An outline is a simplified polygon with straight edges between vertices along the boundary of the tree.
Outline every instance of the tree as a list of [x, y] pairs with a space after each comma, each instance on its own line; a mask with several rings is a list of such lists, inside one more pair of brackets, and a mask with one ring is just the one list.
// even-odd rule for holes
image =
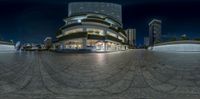
[[200, 41], [200, 38], [196, 38], [193, 40]]
[[161, 41], [160, 40], [156, 40], [155, 43], [156, 44], [161, 43]]
[[178, 39], [176, 37], [173, 37], [169, 38], [169, 41], [176, 41]]
[[187, 37], [181, 37], [180, 40], [189, 40], [189, 38]]
[[180, 38], [180, 40], [189, 40], [189, 39], [186, 34], [183, 34]]

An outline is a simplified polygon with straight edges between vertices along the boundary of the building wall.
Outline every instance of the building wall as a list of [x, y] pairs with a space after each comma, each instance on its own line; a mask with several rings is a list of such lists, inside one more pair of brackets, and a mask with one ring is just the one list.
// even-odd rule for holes
[[149, 42], [150, 44], [149, 45], [151, 46], [160, 41], [161, 39], [161, 20], [153, 19], [149, 24]]
[[[88, 42], [91, 40], [95, 40], [101, 42], [105, 43], [105, 46], [104, 45], [105, 50], [111, 50], [109, 51], [120, 50], [124, 50], [129, 48], [117, 41], [114, 41], [117, 40], [124, 39], [122, 42], [125, 43], [126, 41], [126, 40], [121, 34], [114, 31], [106, 27], [96, 25], [84, 24], [85, 25], [76, 26], [72, 28], [67, 28], [62, 30], [62, 36], [59, 36], [58, 40], [61, 37], [67, 36], [73, 34], [82, 33], [86, 33], [86, 35], [82, 36], [78, 35], [81, 37], [69, 38], [63, 40], [59, 40], [60, 43], [61, 41], [60, 49], [64, 49], [68, 48], [75, 49], [87, 49], [88, 47]], [[102, 31], [102, 33], [100, 34], [90, 33], [91, 29], [93, 31]], [[75, 46], [72, 43], [70, 46], [70, 42], [78, 42], [75, 45], [79, 45], [80, 47]], [[108, 36], [112, 37], [112, 39], [106, 37]], [[113, 47], [114, 45], [119, 47]], [[92, 38], [90, 37], [91, 35], [92, 37]], [[112, 40], [114, 38], [115, 40]], [[109, 42], [107, 43], [104, 42]]]
[[133, 47], [134, 46], [136, 45], [136, 29], [127, 29], [126, 32], [126, 34], [128, 38], [128, 44]]
[[68, 17], [79, 14], [84, 13], [94, 13], [101, 14], [109, 16], [113, 18], [119, 22], [122, 23], [122, 9], [121, 5], [111, 3], [95, 2], [72, 2], [74, 3], [70, 3], [68, 7]]
[[[97, 26], [93, 25], [85, 24], [86, 25], [76, 26], [71, 28], [67, 28], [62, 30], [62, 35], [61, 33], [62, 36], [69, 35], [68, 32], [71, 34], [75, 33], [73, 34], [75, 34], [79, 32], [83, 32], [83, 33], [87, 32], [88, 33], [88, 29], [98, 30], [103, 32], [103, 35], [96, 35], [99, 36], [104, 36], [105, 37], [107, 35], [114, 37], [117, 39], [124, 39], [124, 44], [126, 42], [126, 38], [124, 38], [121, 34], [114, 31], [105, 27], [100, 26], [96, 25]], [[62, 37], [60, 36], [58, 35], [58, 37]], [[111, 32], [112, 34], [113, 35], [110, 34]], [[90, 34], [86, 34], [88, 35]], [[86, 37], [85, 35], [84, 37]], [[113, 36], [114, 35], [116, 36]]]

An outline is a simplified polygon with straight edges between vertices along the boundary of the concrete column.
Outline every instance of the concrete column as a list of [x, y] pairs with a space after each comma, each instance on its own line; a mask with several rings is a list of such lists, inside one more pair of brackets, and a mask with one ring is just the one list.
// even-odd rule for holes
[[86, 32], [86, 27], [83, 27], [83, 32]]
[[64, 49], [65, 47], [64, 42], [61, 42], [60, 45], [60, 49]]
[[83, 38], [82, 41], [83, 50], [84, 49], [88, 48], [87, 47], [87, 38]]
[[[82, 43], [83, 49], [86, 49], [87, 47], [87, 35], [89, 34], [86, 34], [86, 37], [82, 39]], [[83, 32], [87, 32], [87, 28], [85, 27], [83, 27]]]
[[104, 42], [104, 50], [107, 51], [107, 44], [108, 43]]

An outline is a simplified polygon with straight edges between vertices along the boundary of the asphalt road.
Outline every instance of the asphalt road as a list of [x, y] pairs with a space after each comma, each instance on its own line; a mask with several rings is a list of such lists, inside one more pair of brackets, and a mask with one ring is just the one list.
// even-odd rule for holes
[[130, 50], [130, 51], [107, 53], [74, 54], [68, 54], [48, 52], [34, 52], [12, 53], [0, 53], [0, 99], [132, 99], [136, 98], [145, 99], [199, 99], [200, 95], [200, 53], [165, 53], [151, 52], [144, 50]]

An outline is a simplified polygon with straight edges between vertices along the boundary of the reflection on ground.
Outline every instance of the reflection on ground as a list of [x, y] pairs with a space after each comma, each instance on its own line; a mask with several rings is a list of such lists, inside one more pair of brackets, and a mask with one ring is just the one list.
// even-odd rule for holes
[[144, 50], [131, 50], [125, 52], [80, 54], [66, 54], [47, 52], [38, 52], [16, 53], [0, 53], [0, 99], [27, 99], [31, 98], [54, 99], [56, 98], [61, 99], [96, 99], [131, 99], [136, 98], [169, 99], [173, 98], [178, 99], [186, 99], [190, 98], [194, 99], [200, 97], [200, 54], [196, 53], [187, 54], [179, 53], [174, 54], [168, 53], [149, 52]]

